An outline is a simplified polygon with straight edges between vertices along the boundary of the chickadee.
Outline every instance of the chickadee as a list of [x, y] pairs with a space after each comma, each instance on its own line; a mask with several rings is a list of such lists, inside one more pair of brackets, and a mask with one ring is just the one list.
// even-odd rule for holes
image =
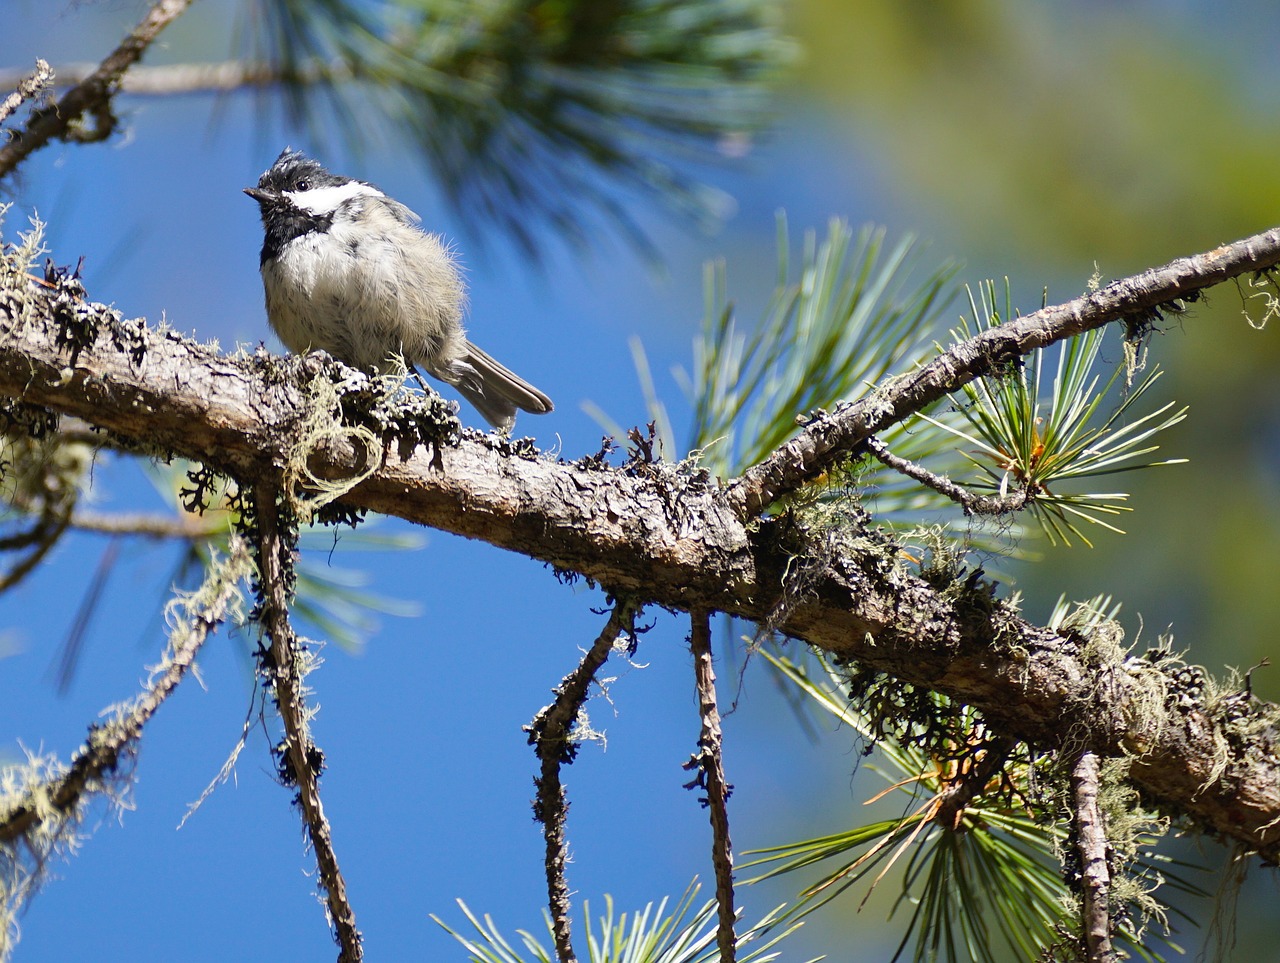
[[438, 236], [421, 231], [416, 214], [366, 182], [333, 174], [300, 152], [286, 148], [254, 187], [244, 191], [259, 203], [265, 236], [260, 259], [268, 321], [285, 346], [295, 354], [318, 348], [359, 369], [390, 370], [395, 355], [457, 389], [495, 429], [511, 431], [517, 409], [540, 414], [553, 410], [550, 398], [467, 340], [461, 321], [466, 291], [451, 253]]

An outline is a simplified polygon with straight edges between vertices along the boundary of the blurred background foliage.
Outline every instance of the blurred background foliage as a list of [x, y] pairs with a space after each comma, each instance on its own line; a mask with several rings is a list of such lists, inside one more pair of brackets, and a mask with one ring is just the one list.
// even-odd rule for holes
[[[381, 0], [356, 4], [346, 0], [251, 0], [243, 6], [242, 44], [250, 60], [269, 64], [287, 80], [284, 105], [290, 119], [320, 143], [339, 141], [358, 152], [372, 134], [407, 142], [428, 164], [450, 205], [470, 218], [488, 219], [517, 241], [527, 256], [540, 257], [543, 220], [581, 249], [601, 220], [643, 245], [646, 239], [617, 190], [638, 190], [696, 219], [713, 219], [726, 199], [673, 162], [674, 156], [710, 158], [765, 128], [770, 91], [795, 50], [780, 31], [781, 7], [770, 0], [670, 0], [571, 2], [559, 0]], [[316, 112], [320, 94], [328, 111]]]
[[[876, 167], [893, 171], [892, 191], [918, 213], [911, 224], [943, 250], [1013, 279], [1025, 312], [1038, 306], [1038, 287], [1048, 285], [1051, 304], [1080, 294], [1096, 263], [1104, 281], [1273, 226], [1279, 219], [1276, 29], [1262, 3], [1231, 3], [1209, 7], [1175, 2], [926, 2], [806, 0], [796, 6], [795, 26], [805, 52], [799, 80], [859, 149], [874, 154]], [[1105, 588], [1158, 631], [1172, 622], [1176, 641], [1206, 665], [1252, 665], [1273, 651], [1269, 583], [1280, 559], [1277, 510], [1277, 342], [1244, 324], [1242, 297], [1228, 284], [1151, 345], [1167, 372], [1159, 393], [1192, 409], [1166, 454], [1189, 456], [1191, 465], [1126, 478], [1139, 512], [1126, 522], [1131, 537], [1101, 542], [1096, 550], [1057, 551], [1020, 575], [1020, 586], [1041, 601], [1060, 590], [1080, 599]], [[1259, 673], [1258, 692], [1280, 698], [1280, 675]]]

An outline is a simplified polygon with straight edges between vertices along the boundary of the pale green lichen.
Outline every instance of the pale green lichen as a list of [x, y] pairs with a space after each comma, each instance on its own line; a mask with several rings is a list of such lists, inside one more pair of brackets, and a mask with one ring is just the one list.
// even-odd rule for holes
[[[18, 233], [18, 243], [0, 243], [0, 319], [7, 319], [6, 323], [0, 325], [0, 337], [13, 333], [21, 333], [37, 315], [35, 301], [26, 294], [33, 282], [29, 272], [48, 251], [44, 243], [45, 224], [35, 215], [30, 218], [31, 230]], [[0, 204], [0, 232], [3, 228], [5, 216], [10, 208], [9, 204]]]
[[95, 779], [86, 783], [85, 790], [71, 806], [61, 807], [55, 803], [54, 793], [69, 769], [53, 755], [27, 750], [24, 746], [25, 761], [0, 768], [0, 827], [7, 827], [25, 814], [30, 814], [29, 822], [17, 837], [0, 842], [0, 960], [7, 959], [18, 939], [17, 917], [23, 905], [44, 884], [50, 863], [73, 856], [84, 837], [80, 829], [91, 800], [105, 799], [110, 809], [116, 813], [127, 807], [127, 780], [115, 777]]

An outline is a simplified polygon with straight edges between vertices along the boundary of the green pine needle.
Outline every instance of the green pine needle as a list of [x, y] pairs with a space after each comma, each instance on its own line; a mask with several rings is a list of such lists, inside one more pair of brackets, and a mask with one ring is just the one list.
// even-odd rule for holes
[[703, 464], [716, 474], [729, 478], [761, 460], [797, 432], [796, 416], [858, 398], [889, 373], [906, 367], [922, 356], [948, 298], [947, 291], [957, 266], [946, 263], [917, 284], [908, 280], [916, 261], [916, 242], [910, 235], [891, 247], [886, 244], [884, 230], [865, 227], [856, 236], [845, 220], [833, 219], [822, 242], [812, 230], [805, 235], [796, 276], [792, 277], [785, 217], [778, 216], [778, 283], [763, 318], [748, 334], [740, 329], [727, 292], [724, 263], [708, 266], [705, 272], [706, 308], [701, 335], [695, 342], [693, 373], [682, 377], [696, 410], [691, 448], [705, 451]]
[[[1105, 519], [1133, 510], [1121, 503], [1129, 497], [1123, 492], [1061, 492], [1060, 485], [1148, 467], [1183, 463], [1187, 459], [1147, 460], [1158, 449], [1154, 437], [1186, 418], [1187, 407], [1175, 410], [1173, 402], [1141, 415], [1138, 403], [1162, 374], [1156, 367], [1135, 385], [1128, 385], [1119, 403], [1104, 416], [1102, 406], [1124, 369], [1117, 365], [1105, 382], [1096, 369], [1105, 331], [1095, 328], [1059, 345], [1057, 367], [1050, 379], [1042, 349], [998, 376], [984, 377], [963, 387], [965, 403], [957, 407], [961, 422], [921, 414], [924, 420], [961, 440], [970, 449], [962, 452], [978, 476], [968, 483], [973, 489], [1001, 494], [1026, 491], [1032, 496], [1026, 508], [1052, 543], [1070, 544], [1073, 537], [1092, 546], [1081, 525], [1085, 523], [1123, 534], [1123, 530]], [[970, 308], [980, 331], [994, 327], [1012, 314], [1007, 279], [1002, 312], [993, 281], [980, 285], [981, 301], [969, 290]], [[968, 319], [962, 319], [960, 330], [951, 332], [957, 340], [973, 336]]]
[[[721, 958], [716, 944], [717, 910], [714, 900], [693, 908], [700, 887], [696, 879], [687, 889], [671, 913], [667, 912], [668, 899], [664, 897], [656, 906], [651, 903], [635, 914], [617, 913], [611, 896], [605, 895], [605, 912], [593, 926], [588, 903], [582, 904], [589, 963], [714, 963]], [[433, 914], [431, 918], [451, 935], [467, 950], [473, 963], [550, 963], [555, 957], [529, 931], [517, 931], [524, 946], [523, 953], [512, 946], [488, 914], [481, 920], [459, 899], [458, 904], [476, 932], [474, 937], [463, 936]], [[784, 907], [779, 907], [746, 930], [739, 930], [737, 941], [739, 963], [767, 963], [782, 957], [776, 946], [801, 925], [798, 921], [785, 922]], [[544, 909], [544, 921], [549, 937], [552, 933], [552, 922]], [[817, 957], [807, 963], [818, 963]]]
[[[1074, 926], [1065, 914], [1070, 895], [1062, 877], [1059, 854], [1066, 843], [1066, 830], [1033, 803], [1029, 764], [1012, 757], [1005, 763], [1000, 790], [976, 796], [966, 807], [955, 829], [932, 822], [933, 804], [947, 788], [946, 767], [917, 744], [881, 737], [876, 744], [891, 791], [909, 796], [910, 812], [897, 818], [879, 820], [836, 833], [749, 852], [759, 858], [740, 867], [763, 869], [750, 883], [826, 863], [832, 866], [801, 892], [790, 915], [800, 918], [843, 896], [852, 886], [865, 886], [862, 904], [894, 867], [900, 889], [889, 915], [908, 909], [910, 917], [894, 960], [910, 951], [912, 960], [997, 961], [1009, 958], [1036, 959], [1059, 939], [1060, 926]], [[847, 679], [817, 656], [818, 672], [762, 648], [759, 653], [809, 700], [867, 742], [875, 740], [874, 722], [846, 698]], [[1166, 882], [1185, 892], [1203, 895], [1200, 890], [1171, 871], [1173, 860], [1146, 853], [1131, 868], [1145, 887], [1160, 920], [1165, 912], [1150, 895], [1158, 883]], [[1127, 922], [1118, 927], [1117, 943], [1142, 959], [1161, 960]], [[965, 707], [958, 716], [963, 729], [954, 737], [970, 745], [981, 732], [977, 715]], [[954, 709], [942, 695], [933, 695], [940, 713]], [[1170, 949], [1179, 949], [1164, 935], [1154, 936]]]
[[[690, 175], [690, 162], [720, 161], [739, 153], [770, 124], [770, 91], [794, 56], [794, 46], [781, 31], [781, 5], [771, 0], [258, 0], [248, 0], [246, 24], [248, 56], [273, 65], [291, 80], [285, 91], [288, 112], [318, 139], [325, 128], [343, 131], [352, 150], [389, 137], [409, 138], [444, 187], [445, 196], [470, 222], [486, 218], [508, 231], [531, 254], [538, 253], [536, 221], [553, 226], [569, 241], [586, 245], [590, 222], [601, 216], [643, 245], [643, 237], [616, 189], [639, 190], [701, 220], [718, 219], [726, 199]], [[337, 125], [318, 122], [322, 106], [337, 115]]]

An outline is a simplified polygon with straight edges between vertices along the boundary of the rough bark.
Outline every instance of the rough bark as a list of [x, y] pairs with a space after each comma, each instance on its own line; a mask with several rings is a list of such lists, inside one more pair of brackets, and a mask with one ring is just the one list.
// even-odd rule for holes
[[717, 920], [717, 943], [721, 963], [735, 963], [737, 948], [732, 849], [727, 803], [733, 787], [727, 782], [723, 762], [723, 738], [712, 656], [710, 618], [705, 610], [695, 610], [691, 615], [690, 645], [693, 656], [701, 722], [699, 749], [684, 768], [698, 770], [698, 776], [685, 788], [704, 790], [706, 795], [703, 801], [708, 810], [713, 836], [711, 854], [716, 884]]
[[1088, 963], [1112, 963], [1116, 958], [1111, 939], [1111, 923], [1109, 907], [1111, 874], [1108, 858], [1108, 844], [1104, 813], [1099, 803], [1100, 780], [1100, 763], [1096, 754], [1086, 751], [1080, 755], [1073, 768], [1071, 779], [1075, 828], [1075, 842], [1081, 867], [1081, 896], [1084, 937]]

